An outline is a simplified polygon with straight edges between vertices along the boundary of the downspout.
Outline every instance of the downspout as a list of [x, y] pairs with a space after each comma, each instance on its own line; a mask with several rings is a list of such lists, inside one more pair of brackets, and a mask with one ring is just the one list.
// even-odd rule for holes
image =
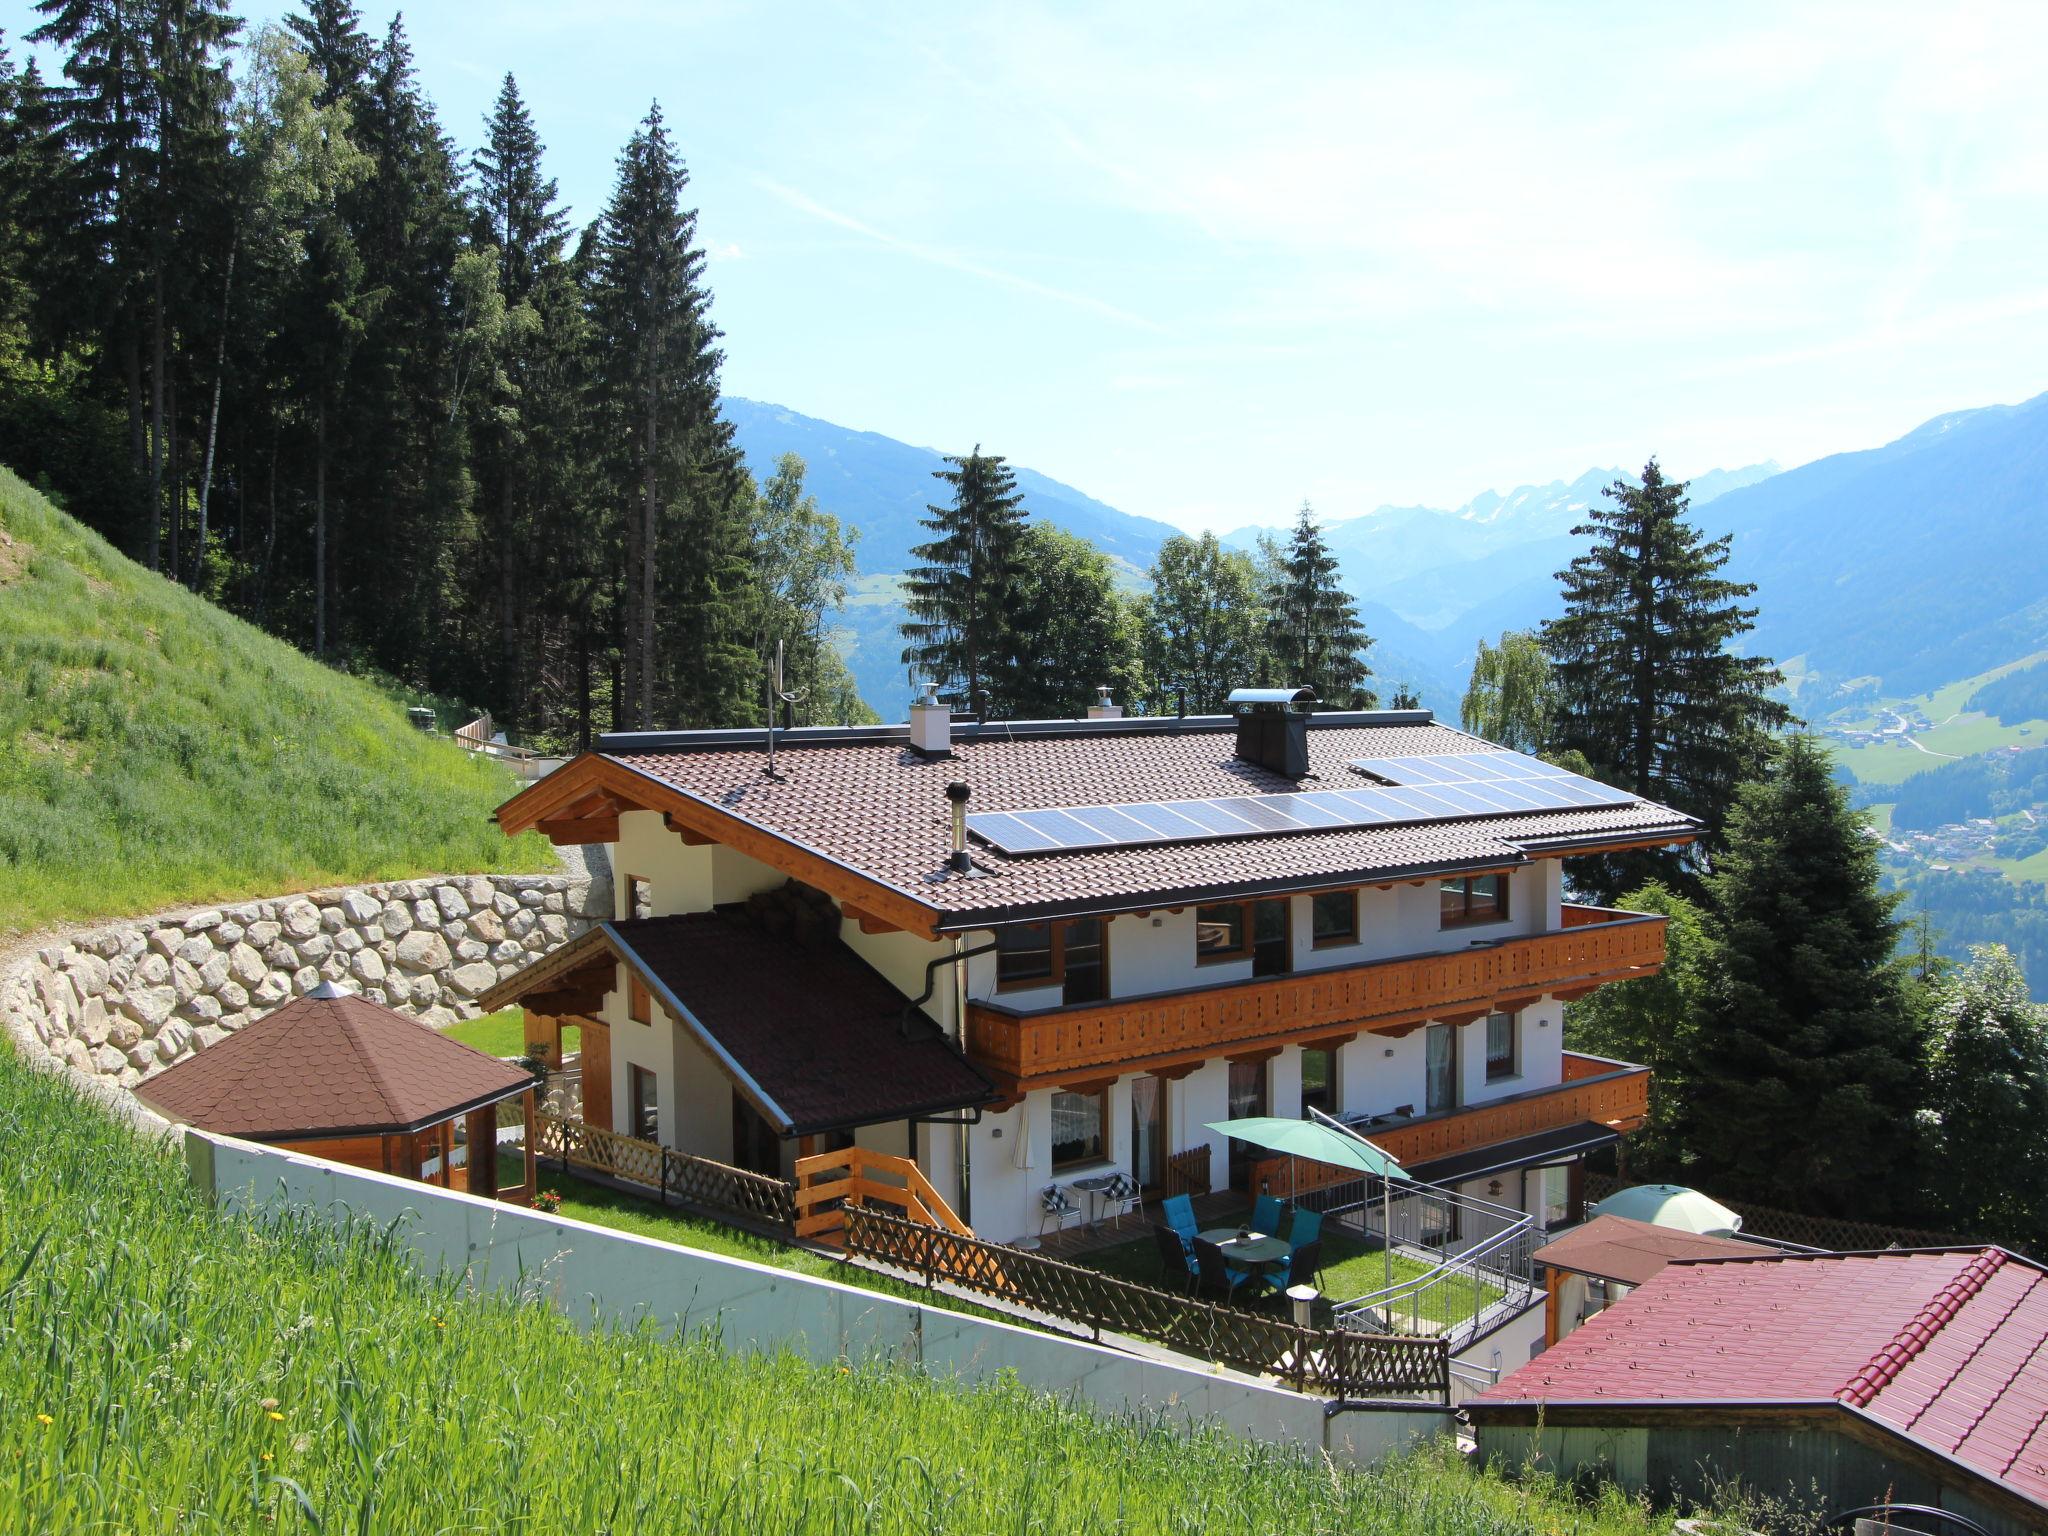
[[[899, 1034], [907, 1039], [913, 1013], [933, 997], [937, 989], [937, 972], [942, 967], [953, 967], [952, 996], [953, 1028], [950, 1036], [964, 1051], [964, 1019], [966, 984], [963, 962], [996, 951], [995, 942], [964, 948], [962, 937], [954, 935], [951, 952], [929, 961], [926, 966], [926, 984], [919, 996], [906, 1002], [899, 1021]], [[958, 1152], [960, 1197], [958, 1212], [962, 1220], [971, 1226], [971, 1208], [966, 1126], [979, 1121], [978, 1109], [971, 1120], [950, 1122], [927, 1119], [928, 1124], [954, 1124], [961, 1129]]]

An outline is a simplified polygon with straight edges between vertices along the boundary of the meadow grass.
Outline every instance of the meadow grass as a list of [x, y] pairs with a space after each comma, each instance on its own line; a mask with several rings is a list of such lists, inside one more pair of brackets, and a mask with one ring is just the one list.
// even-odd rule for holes
[[517, 1059], [525, 1054], [524, 1009], [514, 1006], [450, 1025], [440, 1031], [448, 1037], [494, 1056]]
[[488, 818], [517, 787], [503, 769], [411, 728], [396, 697], [320, 664], [127, 559], [3, 469], [0, 473], [0, 722], [0, 931], [342, 883], [446, 872], [541, 871], [556, 867], [552, 850], [537, 835], [506, 839]]
[[791, 1357], [729, 1357], [703, 1336], [676, 1339], [647, 1319], [582, 1333], [538, 1300], [472, 1295], [456, 1280], [415, 1276], [383, 1232], [302, 1217], [224, 1217], [191, 1190], [174, 1153], [142, 1142], [0, 1047], [0, 1508], [20, 1531], [170, 1533], [714, 1532], [1177, 1532], [1632, 1536], [1669, 1527], [1611, 1489], [1589, 1504], [1542, 1480], [1520, 1486], [1469, 1470], [1444, 1448], [1367, 1473], [1207, 1431], [1187, 1436], [1156, 1420], [1099, 1418], [1008, 1382], [970, 1390], [869, 1361], [818, 1367]]

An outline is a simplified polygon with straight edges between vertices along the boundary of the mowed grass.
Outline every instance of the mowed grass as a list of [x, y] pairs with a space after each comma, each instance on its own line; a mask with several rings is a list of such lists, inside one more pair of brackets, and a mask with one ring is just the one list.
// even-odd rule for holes
[[1209, 1431], [1187, 1437], [1156, 1421], [1101, 1419], [1009, 1382], [972, 1390], [866, 1360], [819, 1367], [791, 1357], [731, 1358], [702, 1336], [678, 1340], [652, 1318], [581, 1333], [540, 1301], [472, 1295], [457, 1280], [416, 1277], [377, 1231], [336, 1232], [320, 1220], [224, 1218], [189, 1189], [177, 1156], [133, 1137], [0, 1047], [0, 1500], [9, 1530], [169, 1533], [440, 1532], [1202, 1532], [1636, 1535], [1669, 1527], [1611, 1490], [1589, 1505], [1541, 1479], [1523, 1487], [1470, 1471], [1443, 1449], [1366, 1474]]
[[554, 854], [536, 835], [507, 840], [488, 818], [516, 787], [503, 770], [410, 728], [398, 699], [320, 664], [127, 559], [3, 469], [0, 473], [0, 736], [0, 931], [355, 881], [447, 872], [551, 870]]
[[440, 1033], [493, 1056], [516, 1059], [525, 1055], [524, 1010], [515, 1006], [449, 1025]]

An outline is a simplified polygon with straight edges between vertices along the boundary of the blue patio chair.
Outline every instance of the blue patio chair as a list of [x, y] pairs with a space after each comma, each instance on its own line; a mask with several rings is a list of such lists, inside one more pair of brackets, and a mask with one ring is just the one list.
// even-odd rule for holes
[[1277, 1196], [1261, 1195], [1255, 1201], [1249, 1225], [1253, 1231], [1270, 1236], [1278, 1235], [1281, 1230], [1281, 1201]]
[[1288, 1239], [1291, 1249], [1319, 1241], [1323, 1219], [1322, 1213], [1297, 1207], [1293, 1215]]
[[1191, 1198], [1185, 1194], [1178, 1194], [1166, 1198], [1162, 1203], [1162, 1210], [1168, 1226], [1185, 1240], [1193, 1240], [1198, 1230]]
[[1197, 1235], [1192, 1242], [1202, 1289], [1230, 1301], [1235, 1300], [1241, 1291], [1255, 1297], [1267, 1285], [1263, 1275], [1229, 1265], [1219, 1245]]
[[1320, 1270], [1321, 1242], [1318, 1238], [1298, 1244], [1291, 1249], [1285, 1283], [1286, 1288], [1312, 1283], [1320, 1284], [1319, 1274]]
[[1165, 1284], [1186, 1290], [1191, 1288], [1199, 1275], [1198, 1265], [1186, 1239], [1169, 1227], [1154, 1224], [1152, 1228], [1162, 1268], [1162, 1279]]

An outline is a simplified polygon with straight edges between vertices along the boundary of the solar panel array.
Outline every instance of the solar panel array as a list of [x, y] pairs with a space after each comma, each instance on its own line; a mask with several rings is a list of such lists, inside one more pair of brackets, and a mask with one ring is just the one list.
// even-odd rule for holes
[[1428, 757], [1360, 758], [1349, 763], [1364, 779], [1357, 787], [1185, 800], [974, 813], [967, 818], [969, 832], [979, 840], [1013, 856], [1157, 844], [1222, 840], [1301, 832], [1528, 814], [1635, 803], [1635, 796], [1518, 753], [1488, 750]]

